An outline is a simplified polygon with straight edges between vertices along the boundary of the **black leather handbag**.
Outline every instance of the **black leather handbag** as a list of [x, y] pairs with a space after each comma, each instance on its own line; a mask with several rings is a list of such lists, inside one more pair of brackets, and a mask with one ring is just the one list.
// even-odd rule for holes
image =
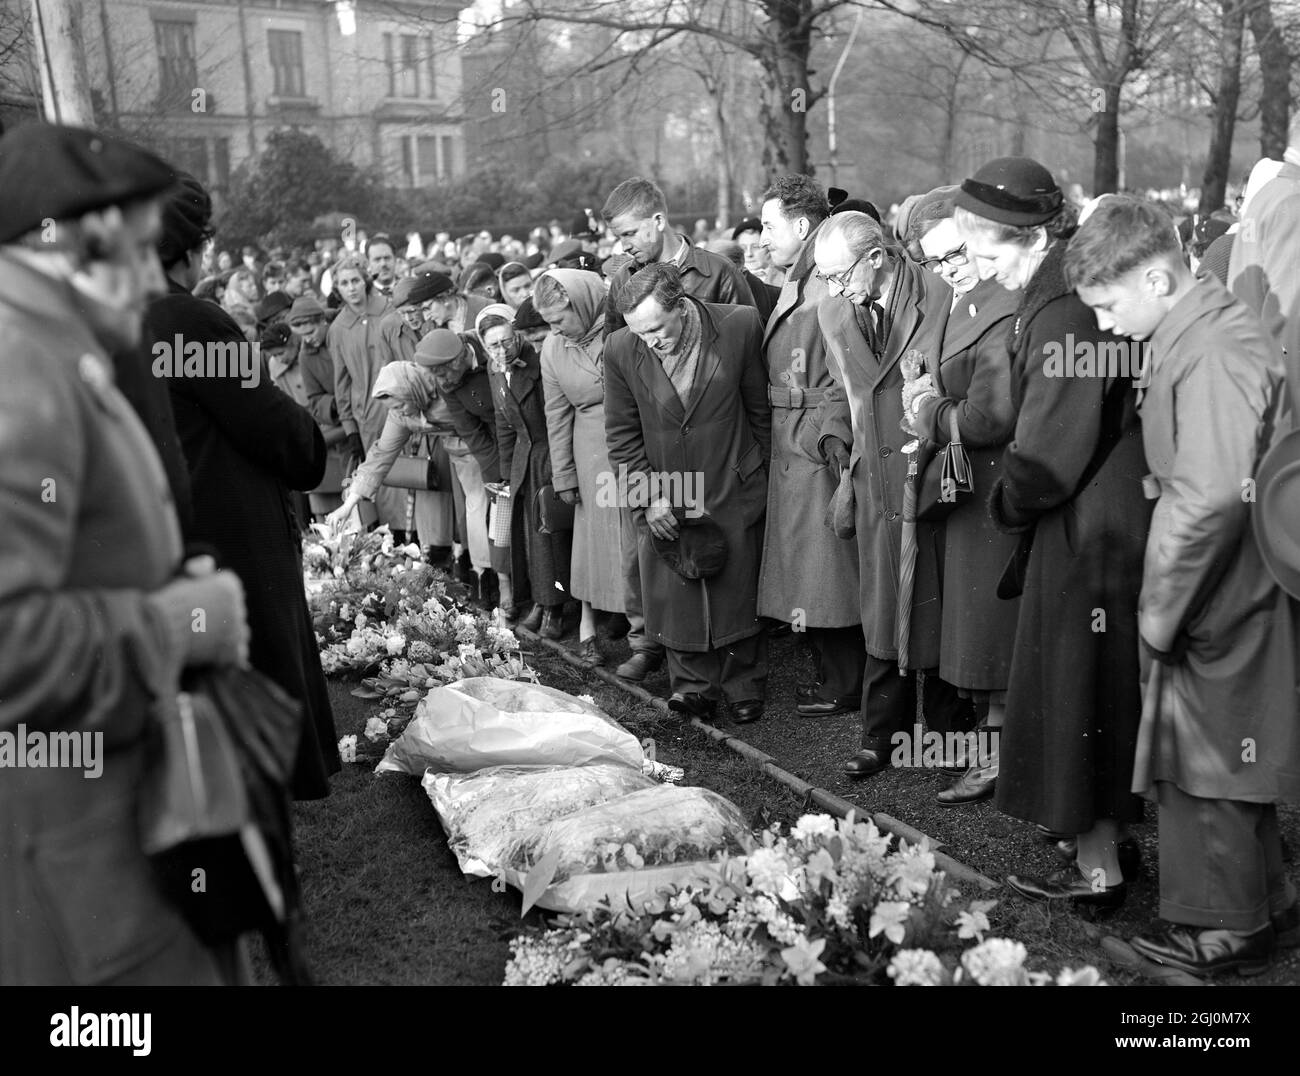
[[974, 492], [972, 470], [969, 459], [961, 442], [955, 405], [948, 411], [950, 442], [932, 454], [921, 473], [921, 479], [917, 497], [916, 519], [933, 522], [942, 520], [971, 498]]

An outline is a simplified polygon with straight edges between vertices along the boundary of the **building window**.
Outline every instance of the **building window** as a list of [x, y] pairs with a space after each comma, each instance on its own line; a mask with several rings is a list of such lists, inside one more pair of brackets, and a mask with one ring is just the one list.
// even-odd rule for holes
[[388, 81], [388, 98], [433, 99], [436, 95], [435, 72], [432, 37], [427, 35], [384, 33], [383, 38]]
[[444, 134], [440, 138], [441, 146], [441, 159], [439, 173], [439, 178], [444, 179], [449, 178], [454, 174], [453, 138]]
[[302, 35], [299, 31], [268, 30], [268, 43], [273, 76], [273, 93], [278, 96], [302, 98], [306, 96], [302, 41]]
[[425, 135], [405, 134], [397, 137], [398, 158], [400, 163], [402, 185], [409, 187], [422, 186], [451, 178], [454, 174], [453, 137], [448, 135]]
[[189, 98], [198, 81], [194, 40], [194, 24], [189, 21], [155, 21], [155, 30], [160, 66], [160, 100], [170, 103]]

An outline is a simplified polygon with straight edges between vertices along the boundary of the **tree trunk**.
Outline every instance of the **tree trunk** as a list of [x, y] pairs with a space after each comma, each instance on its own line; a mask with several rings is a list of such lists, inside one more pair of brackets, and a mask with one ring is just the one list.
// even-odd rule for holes
[[945, 101], [944, 127], [940, 149], [938, 184], [948, 184], [957, 171], [954, 156], [957, 123], [961, 108], [961, 96], [959, 92], [961, 83], [962, 71], [968, 57], [968, 53], [962, 53], [958, 60]]
[[1121, 83], [1113, 82], [1103, 87], [1105, 92], [1104, 110], [1096, 112], [1097, 129], [1094, 147], [1094, 159], [1093, 196], [1117, 192], [1119, 175], [1119, 102]]
[[1245, 24], [1244, 6], [1254, 0], [1222, 0], [1219, 45], [1220, 70], [1210, 146], [1201, 186], [1201, 194], [1198, 212], [1202, 217], [1223, 207], [1231, 158], [1232, 144], [1240, 93], [1242, 52]]
[[714, 155], [717, 190], [715, 213], [715, 228], [724, 228], [731, 220], [731, 195], [734, 188], [734, 171], [730, 140], [730, 126], [728, 121], [726, 104], [731, 89], [727, 70], [725, 66], [718, 82], [718, 91], [714, 96], [714, 119], [718, 142], [717, 151]]
[[32, 0], [33, 15], [32, 34], [43, 91], [45, 119], [50, 123], [88, 127], [94, 125], [94, 110], [90, 93], [80, 21], [80, 6], [71, 0]]
[[814, 100], [810, 80], [808, 63], [811, 46], [810, 26], [804, 21], [812, 0], [763, 0], [762, 5], [769, 20], [765, 30], [771, 44], [759, 58], [769, 91], [764, 110], [764, 127], [768, 138], [763, 157], [768, 179], [789, 172], [812, 174], [813, 169], [808, 159], [806, 116]]
[[1250, 29], [1258, 50], [1261, 74], [1260, 106], [1261, 120], [1260, 134], [1261, 156], [1281, 159], [1288, 144], [1288, 125], [1291, 99], [1289, 82], [1291, 57], [1287, 44], [1280, 31], [1274, 23], [1269, 0], [1252, 0], [1247, 4]]

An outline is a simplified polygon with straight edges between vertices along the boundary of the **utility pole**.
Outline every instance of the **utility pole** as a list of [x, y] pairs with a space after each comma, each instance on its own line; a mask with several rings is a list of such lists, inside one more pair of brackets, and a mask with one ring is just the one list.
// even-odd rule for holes
[[835, 86], [851, 50], [861, 22], [863, 9], [859, 6], [848, 39], [830, 78], [827, 89], [827, 100], [828, 150], [831, 185], [837, 185], [838, 156], [837, 149], [835, 99]]
[[32, 0], [33, 20], [33, 36], [42, 86], [45, 120], [56, 124], [89, 127], [95, 123], [85, 62], [85, 53], [80, 23], [80, 9], [75, 0]]

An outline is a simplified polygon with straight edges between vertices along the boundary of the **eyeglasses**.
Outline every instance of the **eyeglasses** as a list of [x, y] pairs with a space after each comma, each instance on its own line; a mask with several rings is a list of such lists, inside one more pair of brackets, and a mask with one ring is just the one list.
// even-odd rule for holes
[[842, 290], [847, 290], [849, 286], [849, 280], [858, 265], [866, 255], [864, 254], [858, 257], [848, 269], [838, 274], [826, 274], [818, 270], [817, 275], [828, 284], [834, 284]]
[[491, 343], [484, 343], [484, 349], [490, 352], [507, 351], [513, 343], [512, 339], [503, 341]]
[[922, 260], [921, 265], [925, 268], [937, 273], [944, 268], [959, 268], [968, 264], [969, 258], [966, 245], [964, 244], [959, 247], [938, 258], [929, 258]]

